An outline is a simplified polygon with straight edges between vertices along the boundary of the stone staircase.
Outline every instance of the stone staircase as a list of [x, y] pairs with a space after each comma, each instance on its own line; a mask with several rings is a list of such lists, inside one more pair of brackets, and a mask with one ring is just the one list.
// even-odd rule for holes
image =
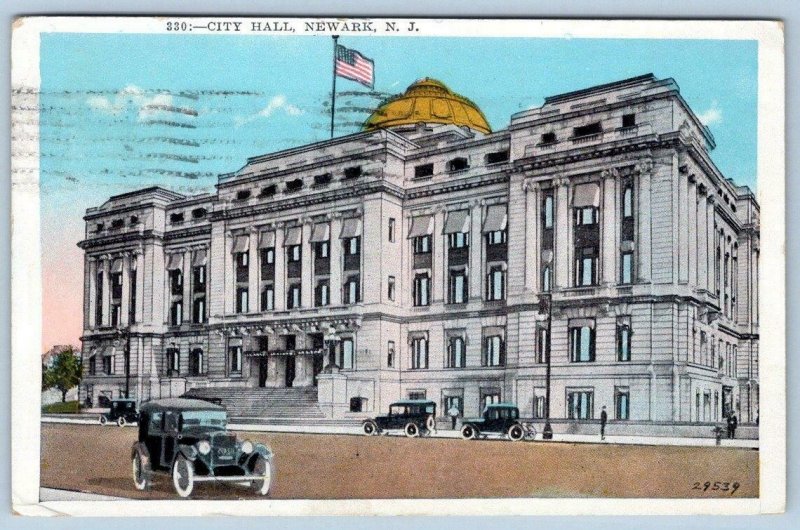
[[198, 398], [219, 400], [228, 411], [229, 421], [237, 423], [296, 425], [306, 425], [329, 424], [332, 420], [328, 420], [317, 405], [317, 387], [279, 388], [206, 387], [196, 387], [187, 391], [183, 396]]

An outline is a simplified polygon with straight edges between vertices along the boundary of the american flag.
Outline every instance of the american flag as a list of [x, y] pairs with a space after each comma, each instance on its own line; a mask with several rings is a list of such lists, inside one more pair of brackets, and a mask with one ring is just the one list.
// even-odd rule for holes
[[358, 82], [370, 88], [374, 88], [374, 62], [356, 51], [337, 44], [335, 58], [335, 74], [341, 77]]

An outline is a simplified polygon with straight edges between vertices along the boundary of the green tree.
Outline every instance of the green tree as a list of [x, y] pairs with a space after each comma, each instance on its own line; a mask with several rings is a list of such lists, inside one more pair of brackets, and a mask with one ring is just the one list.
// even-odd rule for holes
[[73, 348], [69, 347], [62, 352], [58, 354], [51, 368], [45, 370], [42, 379], [42, 389], [57, 388], [62, 394], [62, 402], [66, 402], [66, 393], [72, 388], [78, 385], [81, 379], [82, 366], [79, 358], [75, 356]]

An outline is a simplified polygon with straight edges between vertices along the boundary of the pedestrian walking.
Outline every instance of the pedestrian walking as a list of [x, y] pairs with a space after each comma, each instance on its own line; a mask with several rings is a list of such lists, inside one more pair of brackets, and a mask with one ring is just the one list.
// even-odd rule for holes
[[455, 406], [452, 406], [448, 411], [448, 415], [450, 416], [451, 420], [451, 429], [455, 431], [456, 427], [457, 419], [460, 413], [459, 409]]
[[606, 406], [603, 406], [601, 411], [600, 420], [600, 430], [601, 440], [605, 440], [605, 430], [607, 421], [607, 417]]
[[726, 438], [731, 440], [732, 436], [732, 413], [728, 413], [726, 417]]
[[735, 438], [735, 432], [738, 425], [738, 419], [736, 416], [735, 412], [732, 412], [729, 417], [729, 420], [730, 438], [733, 439]]

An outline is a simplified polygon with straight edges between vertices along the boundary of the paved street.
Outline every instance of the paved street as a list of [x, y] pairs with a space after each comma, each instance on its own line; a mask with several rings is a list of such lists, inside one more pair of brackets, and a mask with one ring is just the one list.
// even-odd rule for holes
[[[303, 434], [283, 432], [246, 432], [239, 435], [270, 444], [276, 454], [276, 478], [271, 497], [289, 499], [495, 497], [698, 497], [755, 497], [758, 492], [758, 450], [739, 447], [692, 447], [558, 442], [510, 442], [502, 440], [465, 441], [451, 438], [409, 439], [401, 437], [371, 437], [336, 434]], [[136, 436], [136, 428], [77, 424], [42, 423], [42, 487], [133, 498], [176, 499], [168, 476], [160, 476], [150, 492], [135, 491], [130, 474], [130, 448]], [[235, 486], [204, 484], [197, 487], [195, 498], [256, 498], [250, 491]], [[734, 493], [704, 488], [704, 482], [739, 482], [739, 488]]]

